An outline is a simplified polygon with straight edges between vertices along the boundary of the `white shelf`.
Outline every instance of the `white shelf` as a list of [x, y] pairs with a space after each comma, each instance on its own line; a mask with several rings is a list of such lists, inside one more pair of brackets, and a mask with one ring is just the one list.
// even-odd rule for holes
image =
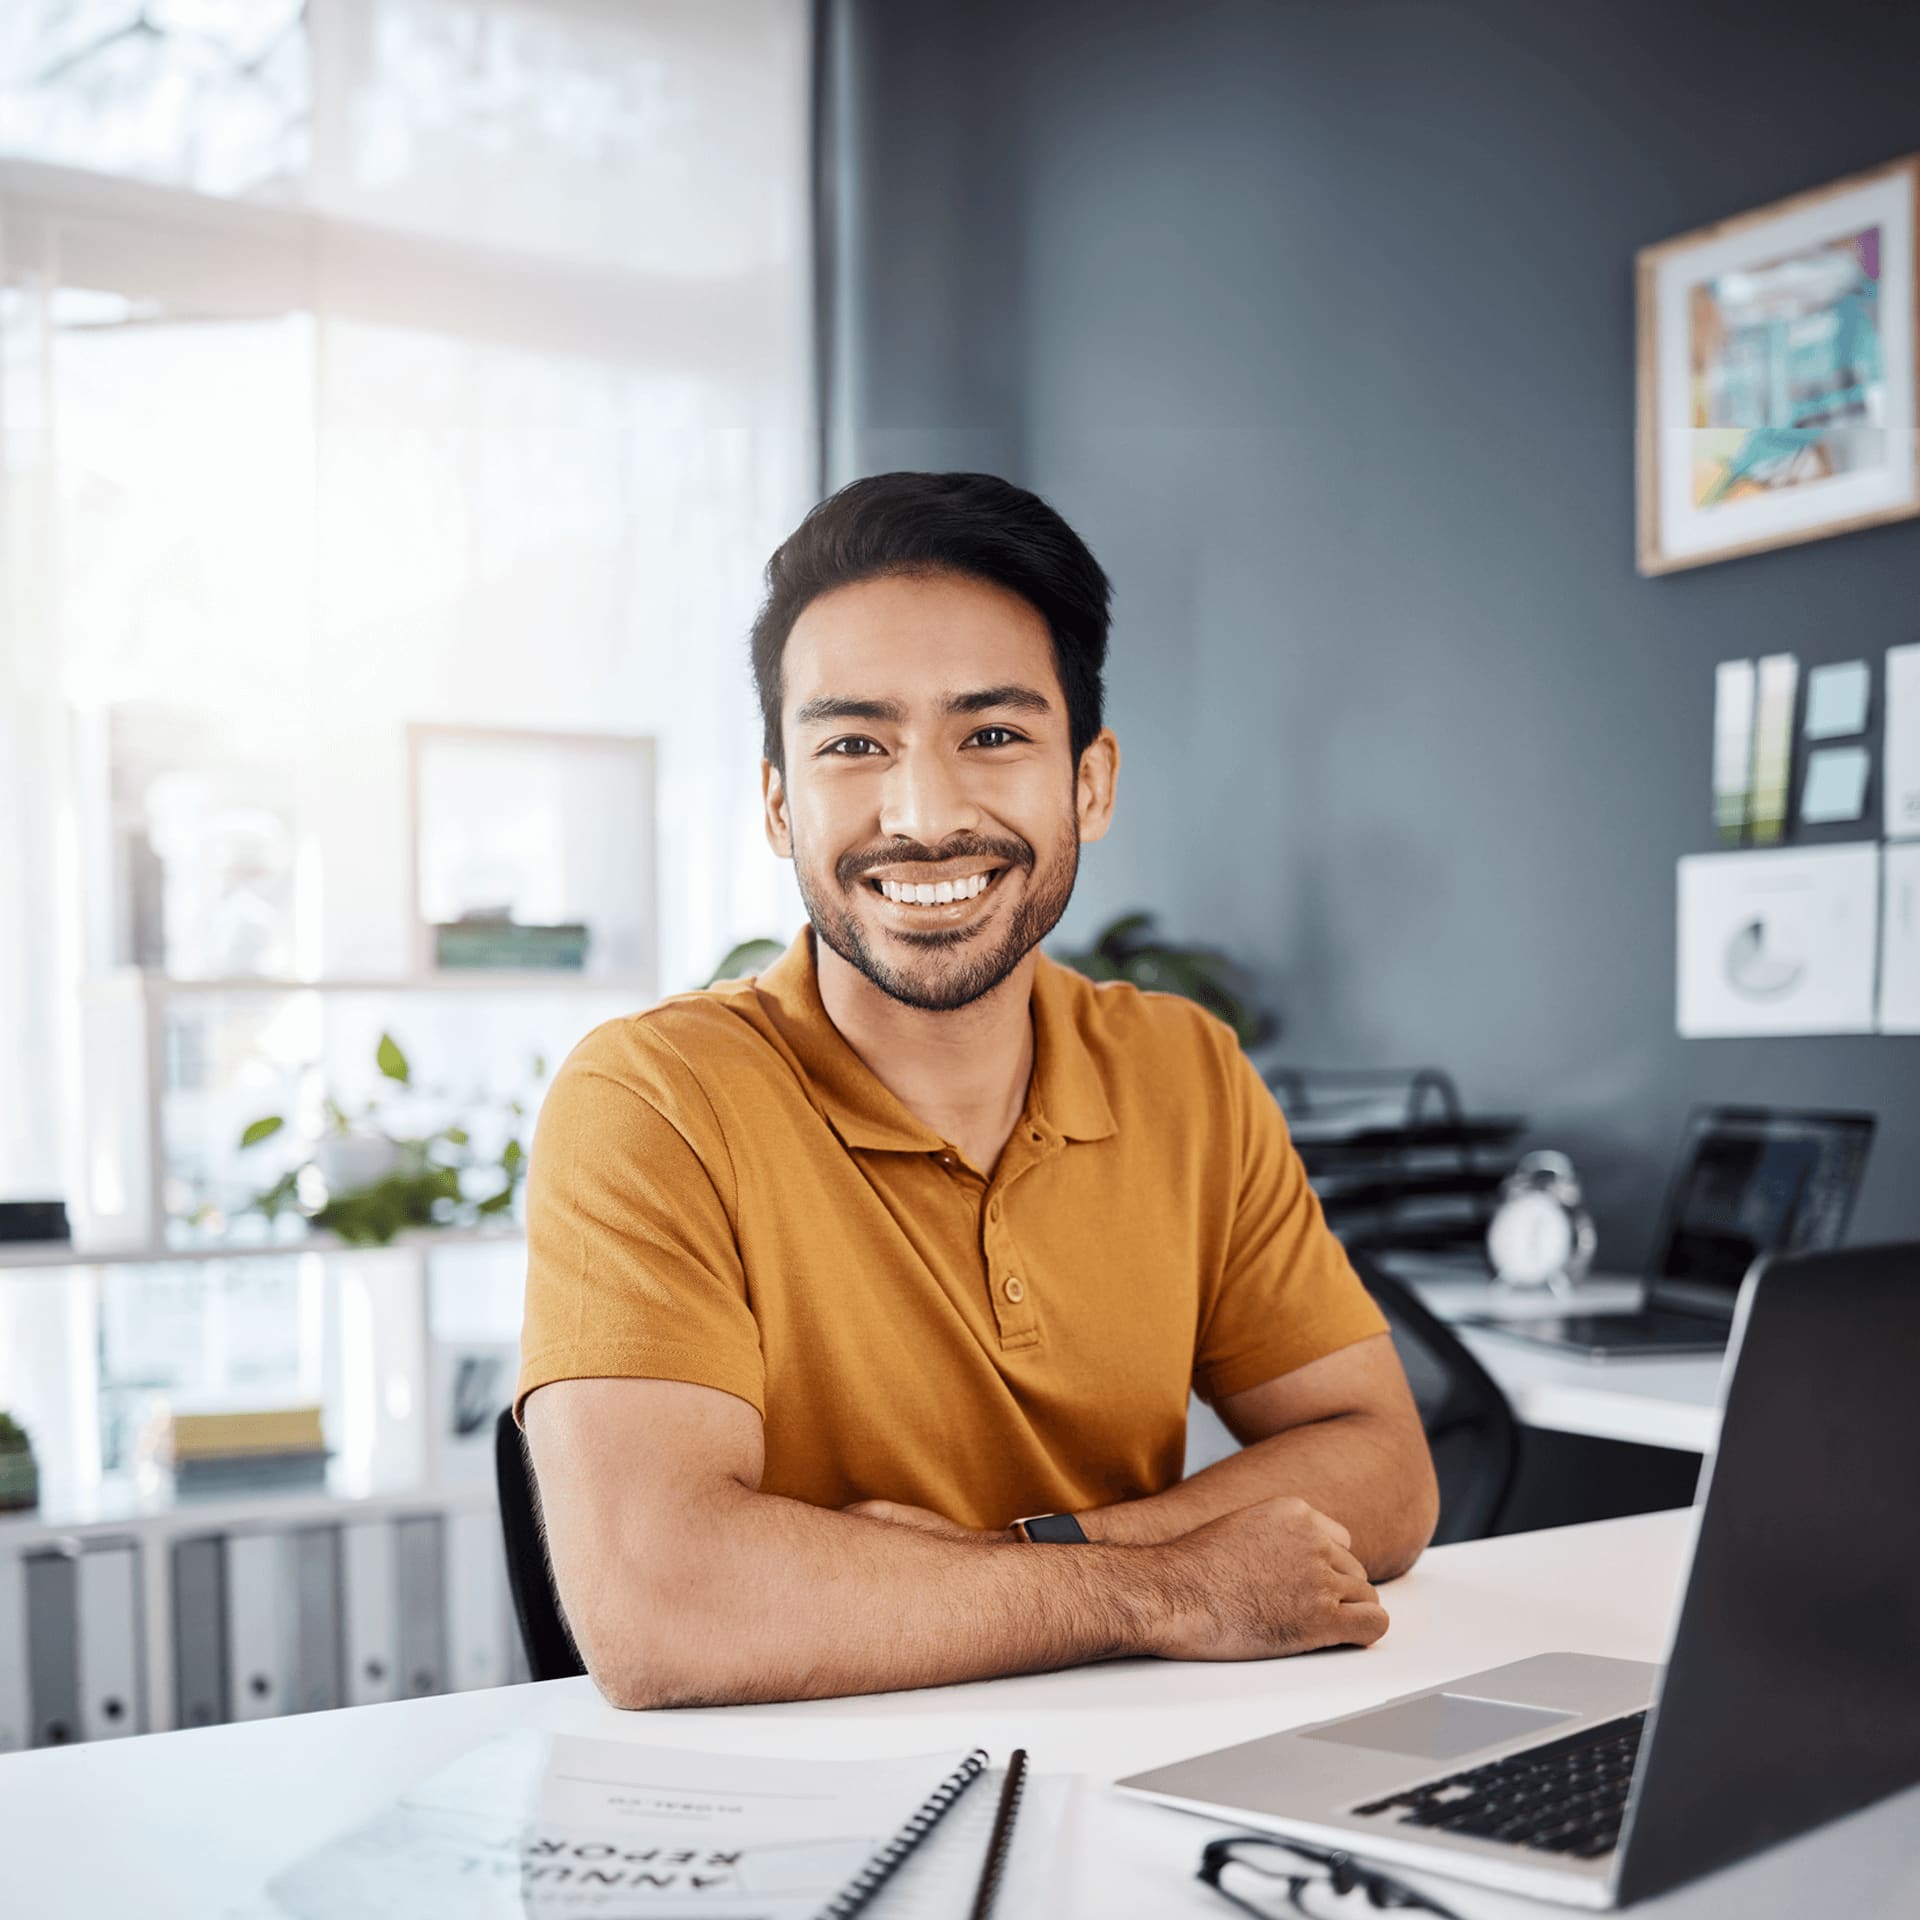
[[431, 1252], [439, 1248], [520, 1242], [525, 1237], [517, 1225], [407, 1229], [382, 1246], [354, 1246], [332, 1233], [312, 1233], [293, 1240], [247, 1243], [225, 1240], [185, 1246], [176, 1244], [117, 1251], [83, 1250], [66, 1243], [22, 1243], [0, 1246], [0, 1273], [10, 1269], [87, 1268], [297, 1256], [302, 1255], [375, 1255], [399, 1251]]
[[332, 1522], [402, 1510], [492, 1507], [496, 1496], [490, 1480], [451, 1484], [422, 1481], [363, 1486], [334, 1469], [323, 1487], [178, 1496], [168, 1484], [143, 1492], [128, 1475], [111, 1475], [60, 1505], [0, 1513], [0, 1551], [19, 1551], [54, 1540], [100, 1533], [231, 1531], [251, 1525], [286, 1526]]
[[146, 991], [155, 997], [278, 994], [297, 992], [352, 993], [409, 993], [502, 991], [616, 995], [649, 1005], [656, 996], [652, 983], [639, 975], [595, 973], [562, 969], [459, 968], [385, 977], [324, 977], [307, 979], [250, 975], [194, 979], [178, 978], [150, 970], [127, 969], [101, 984], [111, 985], [116, 977], [136, 976]]

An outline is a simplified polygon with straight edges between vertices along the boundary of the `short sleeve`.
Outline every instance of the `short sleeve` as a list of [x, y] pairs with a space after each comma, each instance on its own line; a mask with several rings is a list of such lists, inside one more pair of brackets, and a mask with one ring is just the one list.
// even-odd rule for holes
[[726, 1142], [696, 1078], [664, 1040], [648, 1038], [643, 1022], [625, 1021], [595, 1030], [563, 1064], [542, 1105], [528, 1167], [527, 1207], [528, 1268], [515, 1418], [534, 1389], [562, 1379], [601, 1377], [668, 1379], [709, 1386], [744, 1399], [764, 1415], [765, 1369], [730, 1210], [735, 1192]]
[[1274, 1097], [1236, 1045], [1227, 1068], [1237, 1175], [1233, 1218], [1223, 1268], [1203, 1315], [1194, 1369], [1194, 1389], [1210, 1404], [1263, 1383], [1389, 1328], [1326, 1222]]

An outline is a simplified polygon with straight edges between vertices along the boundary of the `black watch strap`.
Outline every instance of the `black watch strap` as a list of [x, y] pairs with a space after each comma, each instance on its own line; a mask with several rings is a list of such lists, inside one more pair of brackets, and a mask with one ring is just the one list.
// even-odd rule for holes
[[1044, 1544], [1085, 1544], [1089, 1538], [1074, 1515], [1063, 1513], [1052, 1513], [1015, 1520], [1014, 1529], [1028, 1542]]

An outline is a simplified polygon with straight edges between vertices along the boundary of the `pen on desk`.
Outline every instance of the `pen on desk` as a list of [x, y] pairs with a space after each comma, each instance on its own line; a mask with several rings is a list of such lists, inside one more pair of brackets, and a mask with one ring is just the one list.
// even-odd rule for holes
[[1021, 1796], [1027, 1762], [1026, 1749], [1015, 1749], [1011, 1755], [998, 1806], [985, 1861], [969, 1920], [988, 1920], [996, 1900]]

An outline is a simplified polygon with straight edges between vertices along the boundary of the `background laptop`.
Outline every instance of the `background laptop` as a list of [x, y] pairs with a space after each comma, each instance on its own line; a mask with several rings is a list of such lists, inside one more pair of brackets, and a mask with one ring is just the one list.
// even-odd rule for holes
[[1645, 1302], [1638, 1311], [1515, 1318], [1473, 1315], [1465, 1323], [1520, 1339], [1602, 1358], [1619, 1354], [1716, 1352], [1725, 1344], [1742, 1279], [1756, 1258], [1774, 1252], [1824, 1250], [1841, 1244], [1876, 1127], [1872, 1115], [1719, 1106], [1698, 1108], [1690, 1115], [1656, 1239], [1656, 1267], [1647, 1279]]
[[1920, 1243], [1776, 1259], [1755, 1270], [1739, 1297], [1719, 1451], [1709, 1468], [1685, 1588], [1664, 1667], [1576, 1653], [1546, 1653], [1354, 1714], [1210, 1753], [1117, 1782], [1122, 1790], [1245, 1826], [1302, 1837], [1368, 1858], [1576, 1905], [1603, 1907], [1646, 1898], [1920, 1781], [1920, 1529], [1913, 1524], [1914, 1487], [1920, 1484], [1920, 1394], [1914, 1393], [1914, 1356], [1920, 1352]]

